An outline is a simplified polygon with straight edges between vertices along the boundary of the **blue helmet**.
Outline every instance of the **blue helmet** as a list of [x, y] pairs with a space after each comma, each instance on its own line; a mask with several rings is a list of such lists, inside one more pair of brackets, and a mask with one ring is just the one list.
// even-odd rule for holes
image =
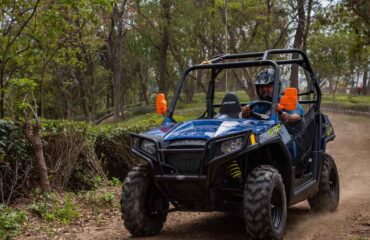
[[[259, 87], [267, 85], [273, 85], [274, 83], [274, 70], [270, 69], [266, 69], [257, 74], [255, 81], [255, 83], [256, 91], [260, 99], [263, 100], [272, 101], [272, 95], [268, 94], [260, 95], [259, 90], [258, 92]], [[280, 93], [281, 84], [279, 80], [279, 91]]]
[[269, 85], [274, 83], [274, 71], [271, 69], [266, 69], [257, 74], [255, 82], [256, 89], [258, 86]]

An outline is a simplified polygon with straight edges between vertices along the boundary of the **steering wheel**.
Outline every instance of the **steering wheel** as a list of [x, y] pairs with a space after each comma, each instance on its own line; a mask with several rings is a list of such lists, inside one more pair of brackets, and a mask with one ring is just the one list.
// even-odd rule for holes
[[[260, 100], [252, 102], [250, 105], [247, 106], [250, 108], [251, 112], [251, 117], [261, 120], [267, 120], [269, 119], [271, 115], [271, 111], [270, 111], [273, 107], [273, 106], [272, 102], [268, 101], [267, 101]], [[266, 112], [264, 113], [258, 113], [254, 111], [254, 109], [256, 106], [260, 106], [262, 109], [266, 109]]]

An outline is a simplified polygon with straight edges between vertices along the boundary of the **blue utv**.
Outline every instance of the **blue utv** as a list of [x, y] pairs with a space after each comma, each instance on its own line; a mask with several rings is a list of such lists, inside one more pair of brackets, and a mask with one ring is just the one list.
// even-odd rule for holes
[[[282, 239], [286, 228], [287, 208], [307, 199], [312, 211], [335, 211], [339, 201], [339, 180], [336, 166], [332, 157], [325, 152], [327, 143], [335, 138], [333, 128], [327, 116], [320, 111], [321, 95], [320, 87], [306, 54], [298, 49], [274, 49], [261, 52], [222, 55], [198, 65], [190, 66], [183, 74], [162, 124], [156, 128], [139, 134], [130, 133], [131, 151], [146, 163], [134, 168], [128, 173], [123, 185], [121, 199], [121, 208], [124, 225], [134, 237], [150, 236], [160, 233], [168, 213], [174, 211], [219, 211], [238, 215], [243, 218], [247, 239]], [[239, 87], [249, 90], [245, 79], [253, 74], [252, 68], [271, 68], [274, 73], [274, 89], [272, 101], [264, 101], [240, 102], [238, 98], [246, 92], [237, 94], [228, 92], [220, 103], [216, 101], [235, 78], [243, 81], [233, 81], [231, 88]], [[306, 83], [299, 82], [294, 104], [301, 104], [306, 111], [299, 121], [291, 123], [282, 122], [279, 117], [280, 112], [277, 107], [289, 82], [284, 80], [288, 74], [287, 67], [297, 65], [300, 70], [299, 78], [306, 77]], [[186, 102], [186, 96], [181, 94], [183, 88], [195, 92], [192, 98], [197, 98], [200, 88], [204, 92], [205, 100], [188, 106], [202, 108], [202, 113], [198, 119], [177, 123], [174, 119], [175, 106]], [[242, 107], [247, 105], [252, 110], [251, 118], [245, 119], [241, 118]], [[239, 175], [239, 181], [235, 181], [229, 173], [231, 165], [234, 169], [234, 175]], [[206, 84], [200, 86], [199, 78], [206, 79]], [[253, 110], [262, 107], [267, 110], [263, 113]], [[182, 111], [186, 113], [186, 105], [182, 105]], [[157, 108], [163, 108], [160, 103]]]

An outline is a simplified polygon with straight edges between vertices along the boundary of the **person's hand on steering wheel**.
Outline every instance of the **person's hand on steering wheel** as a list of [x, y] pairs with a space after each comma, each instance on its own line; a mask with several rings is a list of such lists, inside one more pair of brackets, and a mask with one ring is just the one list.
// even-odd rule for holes
[[[271, 112], [268, 110], [272, 108], [272, 103], [268, 101], [263, 101], [259, 100], [261, 101], [255, 101], [246, 106], [242, 109], [242, 117], [245, 118], [254, 118], [260, 120], [268, 120], [270, 116]], [[266, 109], [264, 112], [266, 113], [261, 113], [257, 112], [254, 110], [256, 105], [263, 106], [263, 105], [268, 107]]]
[[243, 107], [242, 112], [242, 118], [250, 118], [251, 116], [251, 110], [248, 104], [247, 106]]

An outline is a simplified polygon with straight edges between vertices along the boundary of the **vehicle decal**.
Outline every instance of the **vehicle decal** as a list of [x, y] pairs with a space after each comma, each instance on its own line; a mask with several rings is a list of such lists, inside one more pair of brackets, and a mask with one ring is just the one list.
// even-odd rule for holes
[[332, 136], [333, 129], [330, 125], [326, 130], [326, 135], [328, 138], [331, 134]]
[[281, 124], [279, 124], [269, 129], [266, 133], [268, 136], [272, 136], [278, 134], [281, 130]]

